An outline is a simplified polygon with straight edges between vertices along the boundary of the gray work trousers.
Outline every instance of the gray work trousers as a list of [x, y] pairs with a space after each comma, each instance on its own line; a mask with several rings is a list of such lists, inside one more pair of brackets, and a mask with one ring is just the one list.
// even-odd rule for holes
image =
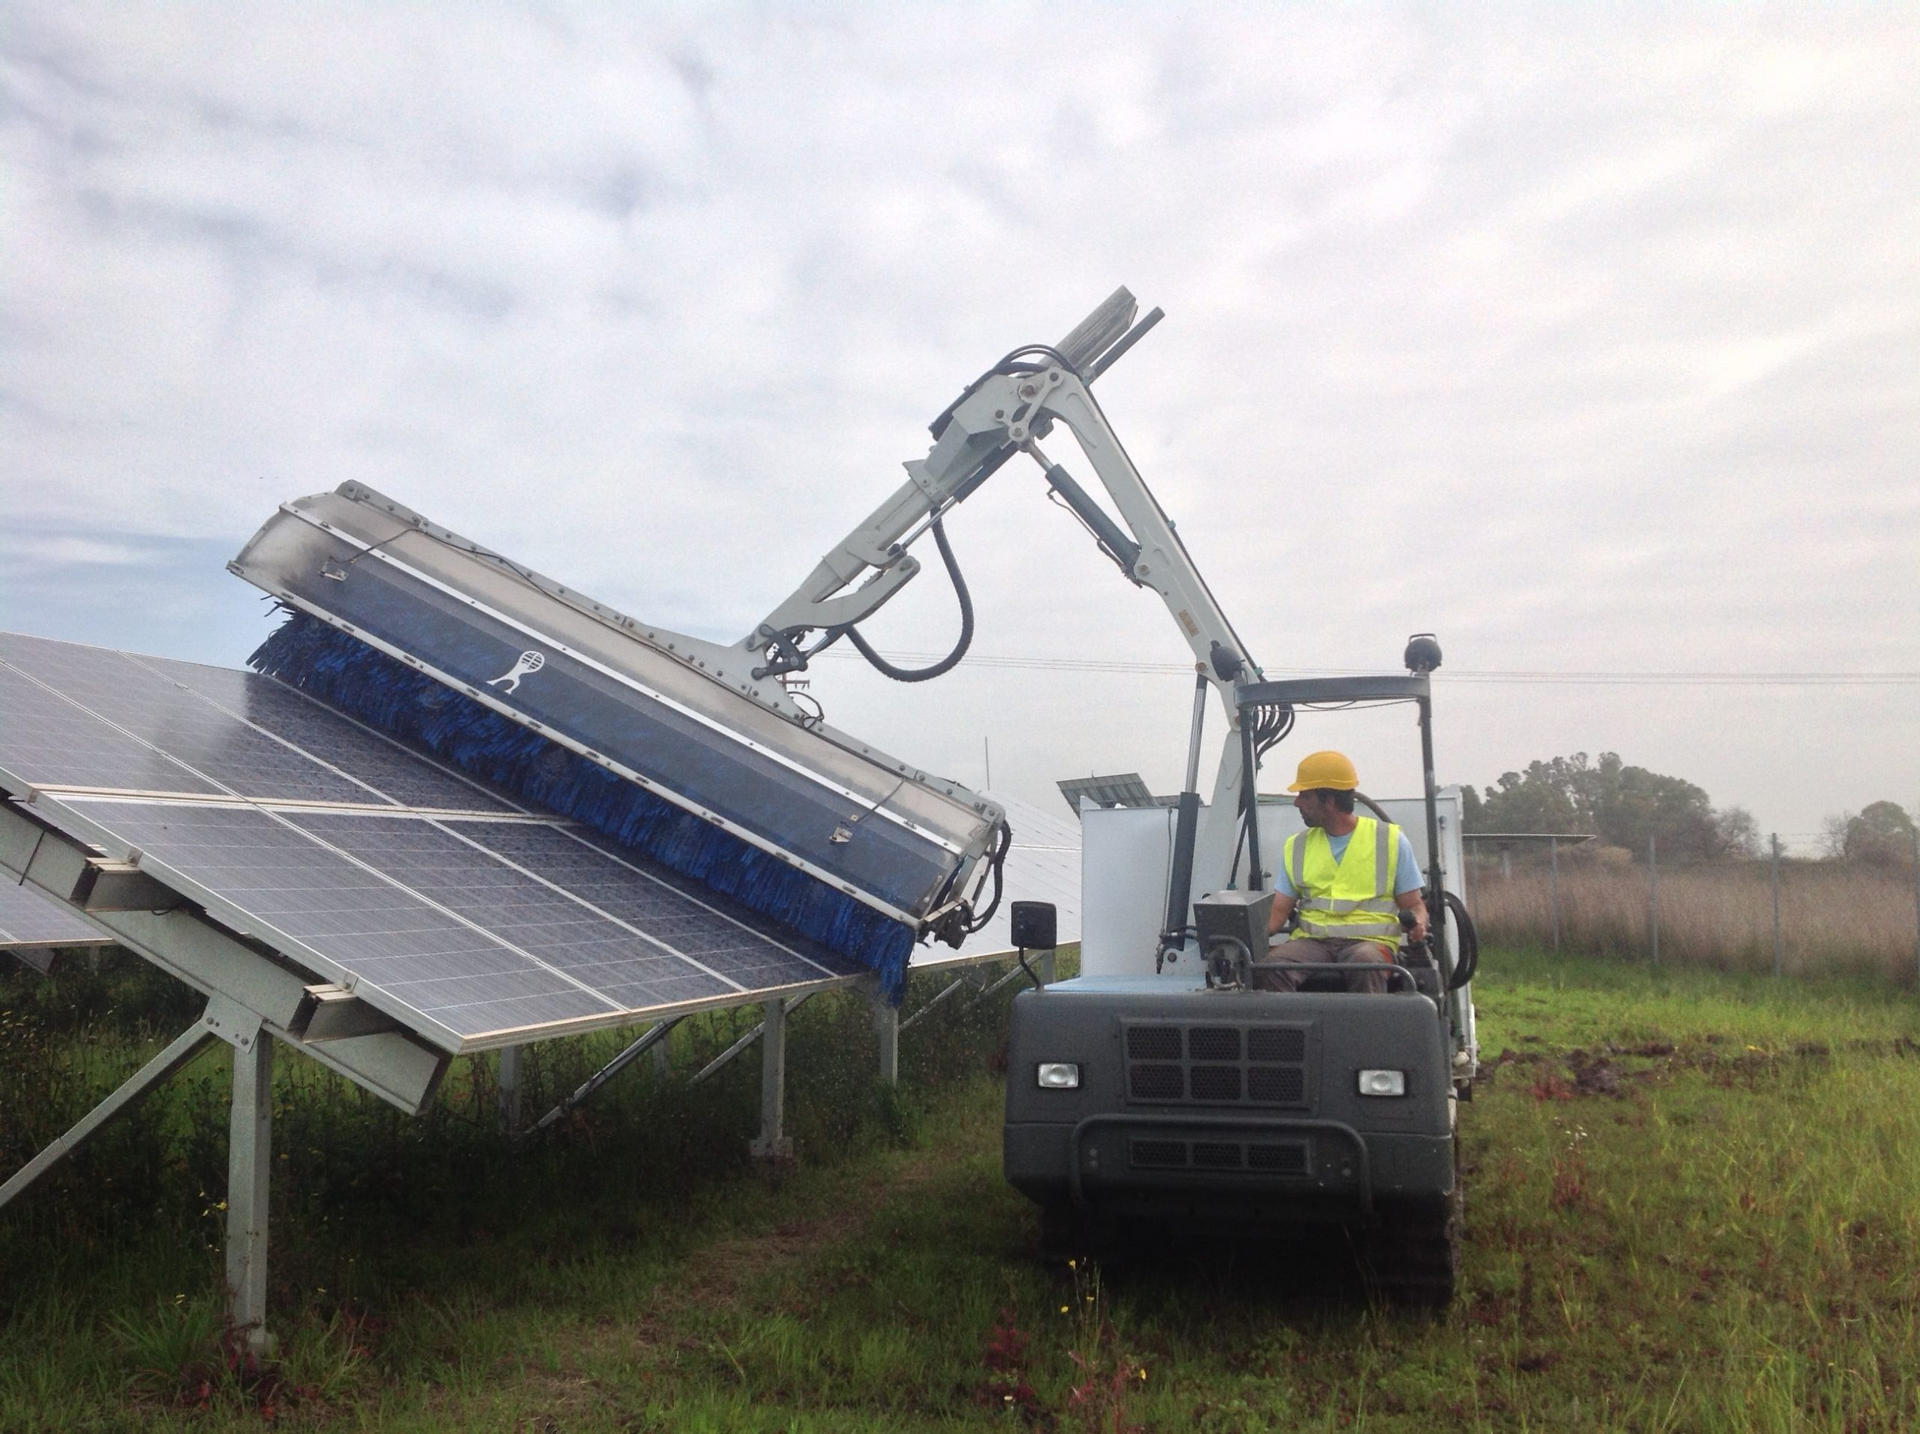
[[[1390, 957], [1378, 942], [1366, 939], [1346, 939], [1326, 937], [1300, 937], [1277, 942], [1269, 947], [1267, 954], [1270, 961], [1306, 962], [1341, 965], [1352, 964], [1390, 964]], [[1255, 963], [1252, 970], [1254, 989], [1292, 992], [1297, 989], [1301, 978], [1312, 973]], [[1387, 975], [1383, 972], [1354, 976], [1345, 980], [1345, 989], [1380, 995], [1387, 990]]]

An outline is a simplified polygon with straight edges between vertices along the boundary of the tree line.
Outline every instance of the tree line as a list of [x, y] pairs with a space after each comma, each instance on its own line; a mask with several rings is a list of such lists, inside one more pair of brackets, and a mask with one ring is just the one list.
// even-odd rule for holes
[[[1592, 836], [1644, 858], [1651, 836], [1662, 861], [1753, 859], [1763, 854], [1763, 842], [1752, 815], [1741, 806], [1714, 807], [1706, 790], [1687, 780], [1625, 763], [1617, 753], [1601, 752], [1596, 760], [1583, 752], [1531, 762], [1523, 771], [1509, 771], [1482, 791], [1463, 788], [1463, 820], [1466, 833], [1553, 833]], [[1913, 861], [1914, 819], [1895, 802], [1879, 801], [1825, 820], [1823, 853], [1831, 859], [1879, 864], [1901, 864]]]

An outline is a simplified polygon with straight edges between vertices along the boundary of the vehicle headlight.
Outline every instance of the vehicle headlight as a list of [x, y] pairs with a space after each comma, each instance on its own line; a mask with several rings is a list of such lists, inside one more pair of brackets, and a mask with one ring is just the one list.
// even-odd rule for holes
[[1080, 1068], [1077, 1063], [1059, 1062], [1038, 1063], [1036, 1075], [1037, 1084], [1040, 1088], [1065, 1090], [1078, 1089], [1080, 1085]]
[[1390, 1097], [1404, 1096], [1406, 1092], [1406, 1076], [1404, 1071], [1387, 1069], [1363, 1069], [1358, 1072], [1357, 1085], [1358, 1093], [1363, 1096]]

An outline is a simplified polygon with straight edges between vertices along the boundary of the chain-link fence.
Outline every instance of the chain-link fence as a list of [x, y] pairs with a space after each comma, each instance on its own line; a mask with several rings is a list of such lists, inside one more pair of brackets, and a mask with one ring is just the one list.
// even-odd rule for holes
[[1661, 863], [1656, 842], [1642, 852], [1540, 841], [1518, 851], [1474, 842], [1469, 860], [1468, 902], [1484, 939], [1493, 944], [1524, 944], [1676, 964], [1699, 964], [1787, 976], [1819, 972], [1873, 973], [1907, 985], [1920, 980], [1920, 851], [1911, 864], [1875, 865], [1785, 858], [1770, 841], [1770, 855], [1757, 860], [1678, 864]]

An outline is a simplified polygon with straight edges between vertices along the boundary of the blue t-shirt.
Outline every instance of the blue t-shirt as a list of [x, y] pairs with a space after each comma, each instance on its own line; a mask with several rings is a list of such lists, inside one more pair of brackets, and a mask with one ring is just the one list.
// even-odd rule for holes
[[[1395, 896], [1421, 888], [1423, 881], [1410, 841], [1404, 829], [1398, 831], [1398, 857], [1395, 869]], [[1293, 883], [1283, 858], [1280, 870], [1274, 873], [1274, 888], [1277, 893], [1297, 900], [1300, 894]], [[1353, 835], [1336, 836], [1328, 833], [1329, 846], [1334, 862], [1339, 863]]]

